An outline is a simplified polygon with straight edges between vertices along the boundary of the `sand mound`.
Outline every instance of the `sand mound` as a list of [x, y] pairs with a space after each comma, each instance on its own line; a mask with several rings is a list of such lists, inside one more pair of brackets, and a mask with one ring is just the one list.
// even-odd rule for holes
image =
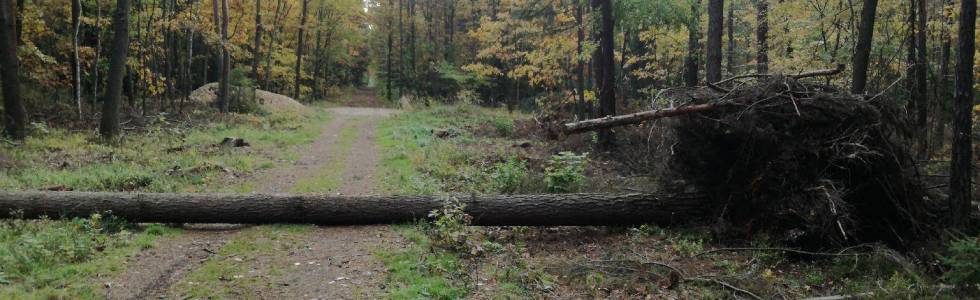
[[[257, 89], [256, 94], [260, 100], [261, 107], [269, 112], [291, 112], [304, 113], [309, 112], [309, 108], [297, 101], [287, 96]], [[218, 83], [209, 83], [193, 91], [190, 96], [190, 100], [196, 103], [209, 104], [215, 102], [217, 97]]]

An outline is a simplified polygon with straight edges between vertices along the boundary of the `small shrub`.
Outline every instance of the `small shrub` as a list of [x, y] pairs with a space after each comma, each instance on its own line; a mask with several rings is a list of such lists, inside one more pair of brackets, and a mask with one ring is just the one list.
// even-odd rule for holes
[[494, 164], [490, 172], [491, 186], [492, 189], [498, 192], [507, 194], [517, 192], [520, 188], [528, 176], [528, 168], [525, 162], [517, 159], [512, 158], [504, 162]]
[[492, 122], [494, 127], [498, 135], [506, 137], [511, 135], [514, 131], [514, 124], [513, 120], [505, 118], [496, 118], [492, 120]]
[[241, 113], [257, 113], [262, 114], [260, 103], [260, 99], [256, 96], [256, 86], [252, 80], [246, 75], [246, 71], [239, 69], [234, 69], [229, 76], [229, 110]]
[[435, 246], [456, 252], [477, 256], [483, 253], [482, 245], [475, 233], [469, 226], [473, 217], [464, 212], [465, 205], [459, 202], [458, 199], [452, 198], [448, 200], [443, 208], [434, 210], [428, 216], [433, 220], [428, 232], [431, 242]]
[[585, 178], [583, 174], [585, 166], [588, 160], [588, 152], [578, 155], [572, 152], [562, 152], [551, 157], [545, 170], [545, 179], [549, 192], [556, 193], [566, 193], [580, 190], [581, 185]]
[[949, 244], [947, 250], [949, 254], [947, 257], [943, 257], [942, 261], [951, 268], [944, 274], [943, 278], [948, 282], [952, 284], [959, 285], [963, 284], [968, 285], [973, 285], [980, 284], [980, 238], [974, 237], [969, 238], [965, 238], [954, 241]]

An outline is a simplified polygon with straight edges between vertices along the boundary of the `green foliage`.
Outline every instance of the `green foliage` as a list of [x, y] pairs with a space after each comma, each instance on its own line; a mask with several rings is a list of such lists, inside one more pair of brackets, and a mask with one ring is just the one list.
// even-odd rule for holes
[[[100, 144], [93, 132], [71, 132], [60, 129], [49, 129], [47, 133], [33, 134], [21, 145], [0, 144], [0, 164], [12, 163], [5, 168], [0, 168], [0, 189], [9, 190], [68, 189], [79, 191], [119, 191], [184, 192], [208, 190], [207, 185], [232, 173], [244, 173], [271, 166], [273, 160], [262, 153], [267, 152], [274, 157], [281, 155], [278, 149], [313, 141], [319, 134], [319, 124], [328, 119], [323, 117], [311, 117], [282, 113], [262, 117], [238, 116], [192, 127], [179, 127], [164, 120], [149, 127], [145, 133], [124, 136], [117, 144]], [[252, 145], [250, 150], [213, 148], [214, 144], [226, 137], [241, 137]], [[199, 117], [205, 119], [215, 117], [206, 114]]]
[[460, 284], [461, 279], [465, 274], [462, 263], [459, 258], [452, 254], [441, 250], [430, 251], [433, 247], [429, 237], [411, 227], [402, 227], [400, 231], [404, 237], [413, 243], [406, 249], [388, 252], [381, 252], [377, 254], [384, 263], [388, 271], [387, 279], [389, 287], [388, 298], [393, 299], [464, 299], [468, 292], [464, 284]]
[[508, 194], [517, 192], [523, 186], [529, 175], [527, 165], [524, 161], [513, 158], [511, 158], [504, 162], [499, 162], [494, 164], [489, 173], [489, 177], [492, 183], [492, 189], [500, 193]]
[[472, 221], [472, 217], [464, 212], [465, 205], [461, 204], [456, 198], [450, 198], [446, 202], [443, 208], [434, 210], [427, 216], [433, 221], [427, 231], [433, 245], [457, 253], [466, 253], [470, 255], [481, 255], [482, 249], [476, 239], [474, 230], [468, 226]]
[[578, 155], [572, 152], [560, 152], [559, 154], [552, 156], [545, 169], [545, 181], [550, 192], [557, 193], [565, 193], [577, 191], [580, 189], [585, 177], [583, 173], [588, 159], [588, 152]]
[[506, 118], [497, 118], [492, 120], [494, 127], [499, 135], [504, 137], [512, 135], [514, 131], [514, 123], [512, 119]]
[[8, 219], [0, 221], [0, 298], [9, 299], [38, 298], [98, 298], [99, 283], [87, 279], [110, 273], [121, 267], [118, 262], [128, 254], [150, 245], [157, 236], [172, 233], [172, 229], [159, 226], [141, 233], [133, 233], [127, 230], [131, 225], [110, 215], [95, 214], [88, 218], [56, 221], [47, 219], [35, 220]]
[[943, 279], [951, 284], [962, 285], [976, 285], [980, 284], [980, 238], [976, 237], [969, 237], [950, 242], [947, 248], [948, 255], [941, 260], [950, 267], [950, 270], [944, 274]]
[[251, 78], [247, 76], [247, 71], [240, 68], [235, 68], [229, 75], [229, 107], [230, 111], [250, 114], [254, 113], [267, 114], [261, 108], [260, 100], [256, 94], [256, 85]]

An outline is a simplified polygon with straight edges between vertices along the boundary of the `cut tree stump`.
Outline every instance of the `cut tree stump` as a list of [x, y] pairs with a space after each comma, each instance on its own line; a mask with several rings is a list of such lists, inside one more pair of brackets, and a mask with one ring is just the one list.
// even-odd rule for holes
[[[88, 217], [95, 213], [109, 213], [132, 222], [161, 223], [222, 223], [247, 224], [291, 223], [333, 225], [382, 224], [410, 222], [427, 217], [430, 212], [445, 205], [447, 197], [425, 196], [357, 196], [262, 194], [187, 194], [139, 193], [40, 192], [0, 192], [0, 213], [10, 216], [32, 219], [46, 216], [52, 218]], [[529, 226], [675, 224], [702, 221], [710, 217], [710, 207], [702, 196], [695, 194], [633, 194], [557, 194], [537, 195], [455, 196], [473, 218], [472, 225], [499, 226]]]

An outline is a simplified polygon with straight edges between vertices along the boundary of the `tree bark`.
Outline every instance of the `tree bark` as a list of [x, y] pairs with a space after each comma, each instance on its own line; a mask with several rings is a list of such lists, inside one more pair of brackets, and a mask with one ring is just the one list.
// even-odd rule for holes
[[96, 108], [96, 98], [98, 100], [100, 81], [99, 63], [101, 59], [102, 45], [102, 28], [101, 24], [102, 16], [101, 0], [95, 0], [96, 11], [95, 28], [96, 33], [95, 36], [96, 44], [94, 61], [92, 65], [93, 82], [92, 87], [92, 96], [91, 101], [93, 112]]
[[927, 11], [925, 0], [915, 0], [917, 13], [915, 43], [916, 50], [915, 73], [915, 91], [917, 107], [916, 114], [916, 122], [919, 132], [918, 155], [919, 159], [928, 159], [929, 149], [929, 127], [927, 122], [929, 110], [928, 83], [927, 82], [928, 64], [927, 57], [927, 35], [928, 29], [927, 25], [928, 9]]
[[578, 104], [577, 107], [577, 114], [580, 118], [584, 118], [588, 116], [591, 109], [588, 108], [585, 98], [586, 81], [585, 77], [586, 65], [583, 56], [584, 52], [583, 48], [583, 44], [585, 41], [585, 32], [583, 20], [583, 9], [581, 1], [577, 1], [575, 5], [575, 15], [577, 31], [576, 61], [577, 65], [575, 66], [576, 70], [576, 95]]
[[757, 19], [758, 23], [756, 32], [757, 52], [756, 66], [758, 74], [768, 74], [769, 70], [769, 62], [768, 53], [769, 49], [768, 42], [768, 32], [769, 28], [768, 17], [768, 13], [769, 9], [768, 0], [757, 0], [756, 4], [757, 10]]
[[597, 130], [640, 123], [652, 120], [683, 115], [715, 109], [725, 104], [720, 103], [711, 103], [707, 104], [703, 104], [686, 106], [670, 109], [647, 111], [617, 116], [612, 116], [563, 124], [565, 134], [572, 134]]
[[129, 45], [129, 23], [130, 9], [131, 5], [130, 0], [118, 0], [116, 9], [113, 19], [113, 27], [114, 33], [111, 48], [109, 71], [107, 75], [107, 91], [103, 103], [102, 118], [100, 126], [100, 133], [103, 138], [111, 139], [117, 136], [120, 130], [119, 121], [119, 105], [122, 92], [123, 78], [126, 67], [126, 60], [128, 55]]
[[867, 75], [872, 44], [876, 14], [878, 0], [863, 0], [863, 4], [860, 23], [858, 30], [858, 40], [856, 44], [852, 61], [853, 70], [851, 92], [854, 94], [861, 94], [865, 93], [867, 81]]
[[959, 33], [957, 45], [957, 57], [955, 75], [954, 120], [950, 186], [950, 220], [955, 227], [963, 227], [967, 224], [969, 212], [973, 210], [971, 205], [972, 197], [973, 162], [972, 135], [972, 108], [974, 100], [974, 79], [973, 75], [975, 46], [976, 0], [962, 0], [959, 21]]
[[729, 5], [726, 28], [727, 30], [726, 69], [730, 77], [736, 75], [734, 59], [735, 61], [735, 49], [736, 43], [734, 33], [734, 5]]
[[260, 82], [259, 77], [259, 72], [258, 70], [261, 58], [261, 44], [263, 31], [264, 29], [262, 23], [262, 13], [261, 0], [255, 0], [255, 8], [256, 12], [255, 19], [255, 34], [253, 54], [252, 71], [254, 78], [256, 83]]
[[304, 48], [305, 29], [308, 9], [309, 0], [303, 0], [302, 2], [300, 26], [298, 32], [298, 41], [296, 53], [297, 59], [295, 69], [295, 82], [293, 94], [293, 98], [299, 100], [300, 98], [302, 63]]
[[77, 108], [78, 117], [81, 118], [83, 114], [82, 107], [81, 93], [82, 89], [81, 82], [81, 71], [79, 53], [79, 49], [80, 19], [82, 12], [81, 0], [72, 0], [72, 25], [73, 37], [72, 41], [73, 53], [73, 63], [74, 63], [72, 75], [73, 75], [73, 82], [74, 96]]
[[699, 58], [701, 49], [700, 48], [700, 27], [699, 23], [700, 15], [700, 0], [692, 1], [691, 8], [691, 17], [688, 26], [688, 53], [685, 58], [685, 71], [684, 77], [686, 86], [691, 87], [697, 86], [699, 81]]
[[[426, 218], [431, 211], [444, 207], [447, 198], [431, 196], [341, 196], [319, 195], [204, 194], [84, 193], [80, 192], [0, 192], [0, 212], [8, 216], [14, 213], [23, 218], [39, 218], [45, 216], [52, 218], [88, 217], [95, 213], [109, 213], [132, 222], [174, 223], [222, 223], [245, 224], [293, 223], [328, 225], [347, 225], [404, 223]], [[479, 196], [452, 196], [465, 206], [464, 211], [473, 217], [472, 225], [491, 226], [544, 226], [670, 224], [688, 223], [710, 218], [710, 209], [703, 197], [693, 194], [574, 194]]]
[[2, 86], [3, 102], [5, 115], [4, 122], [4, 134], [15, 140], [23, 140], [26, 136], [27, 113], [21, 98], [21, 90], [19, 76], [19, 63], [17, 55], [17, 22], [16, 11], [11, 1], [0, 1], [0, 82]]
[[229, 20], [227, 0], [221, 0], [221, 31], [221, 67], [219, 89], [220, 100], [219, 103], [219, 108], [221, 112], [226, 113], [230, 111], [230, 82], [231, 62], [230, 53], [228, 47], [229, 40], [228, 31]]
[[[600, 77], [599, 94], [600, 107], [599, 115], [603, 117], [616, 115], [615, 78], [614, 37], [614, 23], [611, 0], [593, 0], [593, 8], [601, 13], [600, 53], [599, 64], [602, 65]], [[605, 149], [611, 149], [615, 147], [615, 138], [614, 133], [610, 130], [599, 130], [598, 142], [601, 147]]]
[[724, 17], [724, 0], [709, 0], [708, 9], [708, 27], [706, 49], [706, 78], [707, 82], [716, 82], [722, 80], [722, 74], [721, 70], [722, 64], [722, 41]]

